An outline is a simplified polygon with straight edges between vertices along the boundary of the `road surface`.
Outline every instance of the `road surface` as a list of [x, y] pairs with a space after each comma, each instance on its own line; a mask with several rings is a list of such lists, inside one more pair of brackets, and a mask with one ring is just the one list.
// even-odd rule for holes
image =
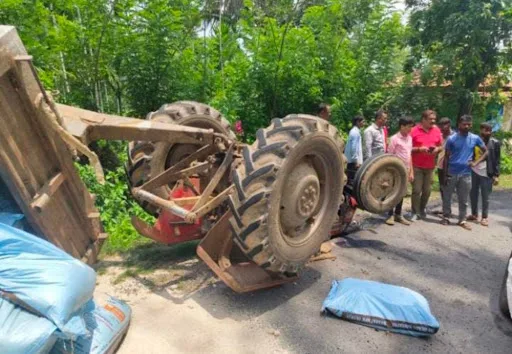
[[[512, 349], [512, 325], [499, 315], [496, 304], [506, 260], [512, 248], [512, 191], [493, 193], [491, 204], [490, 227], [474, 225], [471, 233], [457, 226], [443, 226], [432, 216], [409, 227], [400, 225], [390, 226], [384, 225], [379, 218], [371, 218], [365, 223], [377, 225], [372, 229], [360, 231], [338, 240], [333, 250], [337, 260], [316, 262], [306, 269], [298, 281], [275, 289], [242, 295], [235, 294], [220, 282], [216, 282], [206, 267], [195, 259], [182, 259], [166, 268], [161, 266], [150, 274], [135, 274], [113, 286], [114, 275], [124, 267], [117, 267], [115, 261], [105, 263], [106, 273], [99, 278], [97, 293], [100, 297], [106, 292], [128, 300], [134, 312], [131, 327], [119, 353], [366, 353], [371, 352], [392, 353], [402, 352], [469, 353], [510, 353]], [[347, 277], [367, 279], [408, 287], [421, 293], [428, 299], [433, 313], [442, 325], [437, 334], [427, 340], [379, 331], [333, 318], [320, 315], [321, 304], [329, 290], [331, 281]]]

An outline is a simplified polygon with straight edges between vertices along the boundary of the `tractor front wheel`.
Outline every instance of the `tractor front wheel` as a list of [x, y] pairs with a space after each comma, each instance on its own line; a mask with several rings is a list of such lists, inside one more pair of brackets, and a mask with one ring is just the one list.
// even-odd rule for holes
[[258, 130], [256, 134], [257, 139], [252, 145], [243, 147], [243, 163], [232, 173], [237, 194], [232, 207], [233, 216], [230, 221], [235, 242], [249, 259], [268, 271], [289, 274], [297, 273], [310, 257], [318, 251], [322, 243], [328, 239], [331, 226], [335, 220], [342, 196], [344, 177], [343, 145], [335, 127], [317, 117], [305, 115], [290, 115], [282, 119], [274, 119], [270, 127]]

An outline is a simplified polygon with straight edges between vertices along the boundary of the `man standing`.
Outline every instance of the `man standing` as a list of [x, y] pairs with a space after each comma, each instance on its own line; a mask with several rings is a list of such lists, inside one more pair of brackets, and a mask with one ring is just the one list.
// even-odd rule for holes
[[[445, 169], [448, 173], [445, 180], [446, 187], [443, 203], [443, 218], [441, 223], [448, 226], [451, 213], [451, 201], [453, 193], [456, 188], [459, 207], [458, 225], [467, 230], [472, 230], [466, 221], [467, 203], [471, 186], [471, 172], [473, 168], [486, 159], [487, 155], [487, 148], [480, 137], [470, 132], [472, 125], [472, 117], [469, 115], [464, 115], [459, 118], [458, 127], [458, 132], [450, 136], [446, 144]], [[477, 160], [473, 160], [474, 152], [475, 147], [479, 147], [483, 152]]]
[[[388, 153], [395, 155], [402, 160], [407, 168], [410, 183], [414, 180], [414, 174], [411, 161], [412, 143], [412, 139], [410, 135], [414, 122], [411, 117], [399, 118], [399, 132], [392, 137], [388, 149]], [[402, 212], [403, 198], [395, 208], [389, 211], [389, 217], [386, 221], [387, 225], [394, 225], [396, 221], [405, 225], [410, 225], [409, 221], [402, 217]]]
[[381, 153], [385, 151], [385, 140], [383, 128], [387, 121], [387, 113], [382, 110], [377, 111], [375, 116], [375, 120], [364, 132], [364, 158], [365, 160], [376, 154]]
[[353, 180], [357, 171], [362, 164], [363, 160], [362, 139], [360, 130], [364, 124], [364, 118], [361, 116], [357, 116], [352, 119], [353, 128], [350, 131], [344, 153], [347, 159], [347, 176], [349, 181]]
[[328, 121], [330, 121], [331, 115], [331, 106], [325, 103], [321, 103], [319, 106], [318, 112], [317, 114], [319, 117]]
[[412, 161], [414, 172], [414, 176], [412, 196], [412, 214], [410, 220], [413, 221], [426, 217], [426, 208], [431, 192], [433, 177], [433, 173], [436, 166], [435, 158], [442, 148], [442, 138], [440, 129], [435, 125], [436, 119], [436, 113], [431, 110], [427, 110], [422, 113], [421, 122], [412, 129], [411, 134], [413, 146], [412, 153]]
[[[492, 186], [497, 184], [500, 172], [500, 167], [501, 149], [500, 142], [496, 139], [492, 137], [492, 126], [488, 123], [482, 123], [480, 126], [480, 136], [487, 148], [488, 153], [486, 159], [472, 167], [471, 178], [471, 189], [470, 196], [472, 213], [466, 220], [478, 222], [478, 204], [479, 190], [481, 190], [482, 200], [482, 214], [481, 225], [488, 226], [488, 219], [489, 197], [492, 191]], [[479, 161], [482, 151], [478, 146], [475, 149], [474, 159]]]

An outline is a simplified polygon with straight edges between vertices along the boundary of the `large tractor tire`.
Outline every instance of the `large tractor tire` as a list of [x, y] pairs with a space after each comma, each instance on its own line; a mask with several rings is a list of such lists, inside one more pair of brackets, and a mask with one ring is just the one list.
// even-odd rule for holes
[[[128, 160], [126, 168], [129, 182], [132, 187], [136, 187], [140, 186], [152, 178], [156, 176], [197, 150], [198, 146], [193, 144], [172, 144], [165, 142], [130, 142], [128, 148]], [[236, 138], [235, 134], [231, 131], [229, 122], [222, 116], [220, 112], [209, 106], [201, 103], [189, 101], [181, 101], [170, 104], [165, 104], [157, 111], [149, 113], [145, 119], [161, 122], [205, 129], [213, 129], [215, 132], [222, 133], [235, 140]], [[165, 199], [169, 197], [170, 190], [168, 186], [162, 186], [154, 191], [155, 194]], [[157, 215], [158, 211], [156, 207], [144, 201], [139, 201], [142, 207], [151, 214]]]
[[336, 217], [342, 196], [344, 177], [343, 143], [339, 137], [336, 128], [317, 117], [305, 115], [290, 115], [282, 119], [274, 119], [270, 127], [257, 130], [256, 141], [243, 149], [243, 162], [233, 173], [236, 195], [231, 206], [233, 216], [230, 220], [234, 241], [249, 259], [270, 272], [289, 274], [295, 274], [329, 237], [329, 231]]

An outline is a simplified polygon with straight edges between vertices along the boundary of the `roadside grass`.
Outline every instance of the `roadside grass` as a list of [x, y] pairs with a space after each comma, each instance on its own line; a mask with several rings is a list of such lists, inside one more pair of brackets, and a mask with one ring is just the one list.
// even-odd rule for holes
[[498, 190], [507, 190], [512, 189], [512, 174], [508, 175], [504, 175], [500, 176], [499, 181], [499, 185], [495, 188]]

